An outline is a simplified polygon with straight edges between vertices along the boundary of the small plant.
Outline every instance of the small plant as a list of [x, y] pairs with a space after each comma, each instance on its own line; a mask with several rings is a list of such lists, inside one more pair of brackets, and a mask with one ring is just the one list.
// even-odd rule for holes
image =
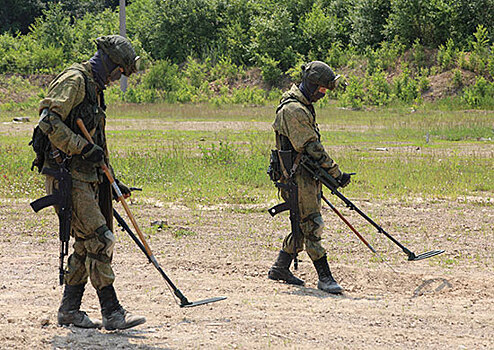
[[406, 67], [401, 75], [396, 78], [394, 82], [394, 92], [397, 97], [403, 101], [409, 103], [415, 100], [419, 95], [419, 88], [416, 80], [412, 78], [408, 69]]
[[453, 69], [452, 85], [454, 89], [459, 89], [463, 87], [463, 80], [462, 71], [459, 69], [455, 69], [454, 71]]
[[421, 93], [423, 93], [430, 89], [430, 82], [427, 76], [425, 75], [421, 75], [418, 80], [418, 88]]
[[178, 227], [177, 229], [173, 229], [172, 232], [173, 236], [178, 239], [183, 237], [192, 236], [196, 235], [197, 234], [193, 231], [187, 228], [183, 227]]
[[471, 107], [477, 108], [482, 107], [489, 107], [494, 105], [494, 83], [489, 82], [483, 77], [479, 77], [474, 85], [465, 89], [463, 97], [464, 101]]
[[367, 93], [365, 96], [365, 101], [370, 104], [379, 106], [384, 105], [390, 102], [391, 98], [390, 93], [391, 93], [391, 89], [386, 79], [384, 71], [377, 71], [371, 76], [366, 80], [367, 88]]
[[187, 79], [190, 85], [198, 89], [204, 81], [207, 80], [207, 68], [211, 60], [207, 59], [203, 62], [201, 62], [189, 56], [187, 60], [186, 66], [183, 72], [184, 75]]
[[455, 47], [453, 40], [450, 37], [445, 44], [440, 45], [438, 50], [437, 57], [437, 63], [443, 70], [447, 70], [452, 68], [455, 64], [458, 57], [458, 51]]
[[365, 96], [364, 88], [362, 82], [359, 78], [352, 76], [348, 81], [348, 85], [344, 93], [341, 94], [339, 101], [342, 106], [349, 107], [353, 109], [360, 109], [363, 107], [363, 103]]
[[179, 88], [180, 82], [178, 66], [166, 60], [155, 62], [147, 72], [142, 78], [142, 87], [146, 89], [154, 89], [168, 91], [175, 91]]
[[218, 147], [215, 146], [215, 144], [211, 144], [211, 148], [207, 148], [199, 144], [199, 148], [201, 152], [203, 161], [208, 164], [230, 164], [234, 162], [236, 158], [237, 151], [227, 142], [220, 141]]
[[419, 39], [417, 38], [414, 42], [412, 46], [412, 53], [413, 61], [417, 67], [424, 67], [426, 64], [426, 54], [424, 46], [421, 44]]
[[261, 74], [264, 81], [269, 84], [274, 86], [279, 82], [282, 72], [278, 66], [280, 62], [268, 56], [262, 56], [258, 59], [261, 66]]
[[472, 51], [470, 55], [469, 60], [470, 69], [479, 74], [484, 74], [488, 66], [489, 52], [489, 42], [488, 33], [487, 29], [483, 25], [479, 25], [474, 35], [475, 40], [471, 41], [470, 44], [472, 48]]

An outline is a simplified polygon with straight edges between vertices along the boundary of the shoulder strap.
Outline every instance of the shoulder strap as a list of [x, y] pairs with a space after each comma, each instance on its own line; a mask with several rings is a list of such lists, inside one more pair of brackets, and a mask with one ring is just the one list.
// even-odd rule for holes
[[278, 106], [276, 110], [276, 113], [278, 113], [281, 108], [287, 104], [294, 102], [298, 102], [299, 103], [308, 110], [313, 117], [315, 117], [315, 113], [314, 108], [312, 105], [307, 105], [302, 102], [299, 100], [293, 97], [290, 97], [285, 100], [281, 102]]
[[285, 105], [292, 102], [301, 102], [296, 99], [292, 97], [290, 97], [280, 102], [276, 110], [276, 113], [278, 113], [281, 108]]

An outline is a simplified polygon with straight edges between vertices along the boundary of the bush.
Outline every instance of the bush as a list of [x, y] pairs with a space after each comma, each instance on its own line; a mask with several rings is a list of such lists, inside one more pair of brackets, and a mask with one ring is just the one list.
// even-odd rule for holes
[[278, 67], [284, 71], [290, 68], [295, 63], [296, 55], [295, 51], [292, 46], [295, 41], [293, 26], [289, 12], [281, 6], [280, 6], [271, 13], [264, 13], [252, 19], [251, 31], [252, 35], [249, 49], [256, 57], [260, 57], [265, 60], [271, 59], [279, 61]]
[[233, 63], [231, 58], [226, 56], [222, 55], [214, 66], [212, 66], [209, 73], [210, 75], [210, 80], [212, 81], [225, 78], [228, 80], [233, 80], [239, 76], [243, 76], [245, 73], [242, 67], [240, 67]]
[[394, 81], [394, 93], [396, 97], [405, 102], [410, 103], [419, 97], [419, 87], [417, 82], [410, 74], [409, 70], [405, 69], [400, 76], [397, 77]]
[[463, 80], [462, 71], [459, 69], [454, 69], [453, 72], [452, 87], [455, 89], [459, 89], [463, 87]]
[[206, 59], [203, 63], [196, 60], [189, 56], [186, 63], [183, 73], [184, 77], [188, 80], [189, 84], [195, 88], [199, 88], [203, 82], [207, 80], [208, 71], [207, 67], [210, 63], [210, 59]]
[[360, 109], [363, 107], [363, 103], [365, 95], [363, 84], [361, 80], [358, 77], [352, 76], [348, 79], [348, 85], [345, 90], [340, 96], [339, 101], [340, 105], [346, 107], [350, 107], [354, 109]]
[[179, 88], [180, 82], [178, 66], [174, 64], [167, 60], [155, 62], [148, 71], [142, 78], [142, 84], [145, 89], [154, 89], [168, 91], [175, 91]]
[[384, 40], [383, 30], [390, 11], [390, 0], [355, 0], [355, 5], [354, 10], [350, 14], [352, 25], [352, 31], [350, 37], [353, 44], [362, 52], [368, 47], [375, 48]]
[[453, 41], [450, 37], [445, 44], [440, 45], [437, 54], [437, 63], [443, 70], [447, 70], [453, 68], [456, 63], [458, 55], [458, 50], [455, 46]]
[[300, 36], [304, 43], [302, 48], [302, 53], [309, 54], [311, 60], [323, 57], [325, 53], [329, 50], [332, 44], [337, 41], [338, 33], [336, 25], [338, 22], [335, 16], [331, 16], [326, 13], [325, 12], [319, 3], [314, 3], [311, 10], [304, 15], [299, 22], [298, 29], [301, 33]]
[[401, 44], [396, 42], [382, 42], [379, 48], [375, 50], [369, 49], [366, 53], [368, 60], [367, 72], [372, 75], [375, 70], [386, 70], [395, 66], [397, 61], [400, 56], [404, 51], [405, 47]]
[[465, 89], [463, 99], [470, 107], [475, 108], [492, 108], [494, 105], [494, 83], [486, 81], [485, 77], [479, 77], [474, 85]]
[[492, 59], [493, 54], [489, 50], [489, 43], [488, 32], [486, 28], [479, 24], [476, 31], [473, 35], [475, 39], [469, 42], [472, 49], [469, 59], [469, 69], [479, 74], [484, 74], [488, 71], [489, 59], [493, 60]]
[[282, 72], [278, 66], [279, 62], [268, 56], [259, 56], [259, 61], [261, 69], [261, 76], [265, 82], [271, 85], [275, 85], [279, 83]]
[[369, 104], [378, 106], [385, 105], [390, 102], [391, 98], [391, 89], [386, 79], [385, 73], [382, 71], [377, 71], [371, 76], [366, 79], [367, 89], [367, 94], [365, 94], [365, 102]]
[[325, 61], [330, 67], [335, 68], [339, 68], [344, 66], [348, 64], [350, 57], [356, 55], [355, 51], [351, 47], [345, 49], [340, 42], [334, 42], [329, 49], [325, 57]]

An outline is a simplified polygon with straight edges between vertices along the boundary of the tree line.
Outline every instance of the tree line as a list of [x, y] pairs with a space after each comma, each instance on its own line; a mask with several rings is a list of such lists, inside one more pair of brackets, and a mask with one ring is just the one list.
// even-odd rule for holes
[[[469, 39], [480, 24], [487, 29], [488, 39], [492, 41], [494, 18], [494, 0], [165, 0], [128, 0], [128, 35], [142, 44], [142, 48], [154, 59], [168, 59], [176, 63], [182, 63], [190, 56], [203, 60], [208, 57], [229, 56], [235, 64], [247, 66], [262, 65], [274, 59], [281, 71], [286, 71], [296, 63], [299, 57], [326, 59], [330, 50], [336, 46], [362, 52], [376, 48], [384, 42], [393, 42], [401, 44], [408, 48], [417, 42], [428, 48], [437, 48], [451, 39], [458, 48], [467, 48]], [[77, 44], [61, 43], [62, 39], [76, 41], [86, 36], [78, 37], [68, 26], [77, 27], [77, 22], [83, 21], [86, 27], [77, 29], [96, 34], [97, 30], [114, 32], [118, 27], [117, 23], [108, 24], [103, 22], [117, 21], [118, 0], [68, 0], [64, 1], [42, 0], [2, 0], [6, 3], [0, 7], [0, 31], [6, 35], [17, 36], [32, 33], [46, 45], [57, 47], [64, 46], [64, 56], [72, 56], [67, 50], [78, 49]], [[102, 17], [105, 11], [113, 15]]]
[[[194, 100], [199, 91], [208, 92], [197, 76], [212, 84], [220, 78], [230, 81], [252, 67], [260, 68], [263, 80], [270, 86], [276, 86], [284, 76], [296, 80], [302, 63], [312, 60], [323, 60], [333, 67], [349, 72], [350, 88], [348, 103], [384, 104], [396, 97], [405, 101], [412, 101], [428, 88], [428, 77], [454, 68], [453, 83], [455, 88], [463, 88], [463, 70], [469, 70], [482, 79], [480, 90], [485, 97], [493, 91], [494, 63], [494, 0], [165, 0], [127, 0], [127, 32], [138, 52], [153, 70], [143, 81], [149, 90], [136, 100], [152, 100], [156, 98], [153, 89], [182, 90], [170, 99]], [[91, 56], [96, 48], [92, 39], [101, 35], [118, 33], [118, 0], [1, 0], [6, 4], [0, 7], [0, 73], [55, 73], [73, 61], [81, 61]], [[389, 71], [398, 67], [398, 74], [390, 82]]]

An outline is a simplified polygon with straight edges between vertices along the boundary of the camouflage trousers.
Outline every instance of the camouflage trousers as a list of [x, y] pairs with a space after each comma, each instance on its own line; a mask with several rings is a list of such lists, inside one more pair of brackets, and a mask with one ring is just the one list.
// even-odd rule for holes
[[[326, 250], [321, 244], [321, 240], [324, 224], [321, 214], [321, 195], [322, 191], [321, 184], [310, 176], [303, 168], [300, 168], [295, 175], [295, 180], [298, 186], [298, 195], [300, 218], [300, 228], [303, 236], [298, 242], [294, 242], [294, 238], [292, 233], [285, 237], [282, 249], [289, 254], [294, 254], [294, 247], [296, 247], [298, 254], [305, 249], [312, 261], [318, 260], [326, 254]], [[284, 201], [288, 200], [288, 192], [283, 190], [281, 192]]]
[[[72, 190], [72, 211], [71, 234], [75, 239], [73, 246], [73, 253], [69, 256], [67, 267], [65, 273], [65, 284], [72, 285], [86, 284], [89, 278], [91, 283], [95, 289], [100, 290], [114, 282], [115, 276], [111, 264], [115, 239], [112, 232], [107, 229], [107, 222], [99, 206], [99, 188], [97, 183], [91, 183], [83, 182], [73, 179]], [[45, 186], [48, 194], [53, 193], [53, 189], [57, 187], [57, 180], [50, 176], [46, 176]]]

